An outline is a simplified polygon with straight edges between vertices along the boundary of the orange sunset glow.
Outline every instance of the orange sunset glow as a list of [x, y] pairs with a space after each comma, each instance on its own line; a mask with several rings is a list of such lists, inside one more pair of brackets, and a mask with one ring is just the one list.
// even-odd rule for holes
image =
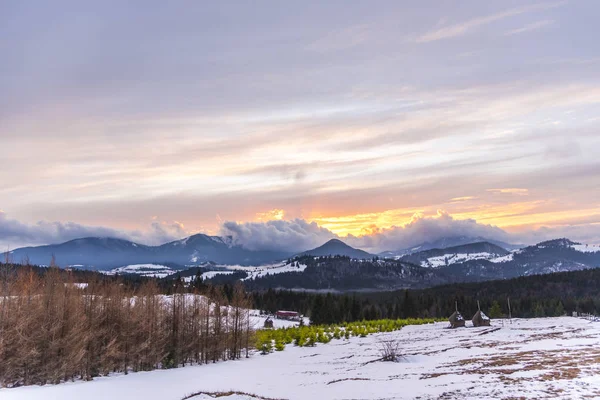
[[[453, 6], [436, 4], [433, 11], [391, 3], [367, 10], [347, 5], [349, 20], [337, 19], [340, 10], [330, 4], [275, 16], [272, 9], [251, 21], [214, 5], [205, 13], [171, 16], [177, 25], [153, 21], [164, 13], [141, 12], [140, 18], [165, 29], [141, 33], [119, 19], [107, 30], [56, 15], [62, 30], [44, 30], [36, 10], [14, 9], [11, 20], [0, 28], [11, 40], [5, 46], [0, 101], [0, 208], [0, 246], [9, 247], [55, 243], [84, 236], [116, 236], [147, 244], [159, 244], [198, 233], [231, 237], [241, 245], [302, 250], [333, 237], [351, 237], [355, 246], [377, 252], [406, 247], [421, 239], [470, 234], [519, 244], [565, 236], [588, 243], [600, 243], [600, 201], [598, 152], [600, 148], [600, 89], [597, 47], [584, 45], [593, 37], [575, 15], [595, 15], [588, 5], [565, 2], [521, 6], [470, 4], [466, 16]], [[111, 10], [100, 7], [85, 18], [102, 21]], [[240, 21], [215, 24], [227, 15]], [[247, 237], [261, 238], [257, 245]]]

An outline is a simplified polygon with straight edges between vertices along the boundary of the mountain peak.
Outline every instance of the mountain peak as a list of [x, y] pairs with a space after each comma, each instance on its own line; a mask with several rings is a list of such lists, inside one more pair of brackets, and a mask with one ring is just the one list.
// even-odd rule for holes
[[555, 239], [542, 242], [537, 244], [536, 247], [559, 247], [563, 248], [570, 247], [580, 244], [572, 241], [567, 238], [558, 238], [560, 239]]
[[365, 251], [358, 249], [352, 247], [342, 241], [338, 239], [331, 239], [315, 249], [309, 250], [303, 253], [303, 255], [322, 256], [333, 256], [337, 255], [351, 257], [349, 258], [366, 259], [373, 257], [371, 254]]
[[351, 247], [342, 241], [338, 239], [334, 238], [332, 239], [331, 239], [322, 245], [323, 246], [334, 244], [341, 245], [339, 244], [346, 246]]

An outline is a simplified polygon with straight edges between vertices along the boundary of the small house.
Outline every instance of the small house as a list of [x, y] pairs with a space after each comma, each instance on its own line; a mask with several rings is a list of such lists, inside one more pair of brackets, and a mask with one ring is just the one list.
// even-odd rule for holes
[[293, 320], [298, 320], [300, 319], [300, 315], [298, 312], [292, 311], [277, 311], [274, 316], [278, 319]]

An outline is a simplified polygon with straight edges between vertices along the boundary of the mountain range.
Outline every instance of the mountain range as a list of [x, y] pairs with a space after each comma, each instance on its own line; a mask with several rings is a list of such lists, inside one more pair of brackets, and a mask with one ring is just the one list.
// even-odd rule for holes
[[443, 237], [434, 241], [421, 243], [420, 245], [394, 251], [387, 251], [377, 254], [384, 257], [392, 257], [399, 258], [406, 255], [428, 250], [449, 248], [481, 242], [487, 242], [507, 250], [514, 250], [525, 246], [522, 245], [516, 245], [479, 236], [451, 236], [447, 237]]
[[31, 264], [44, 265], [49, 265], [53, 256], [57, 265], [92, 269], [103, 270], [135, 264], [156, 264], [167, 263], [176, 264], [182, 267], [189, 265], [199, 265], [210, 261], [219, 264], [257, 265], [285, 258], [291, 255], [286, 252], [260, 251], [252, 251], [238, 245], [233, 244], [229, 238], [197, 234], [184, 239], [171, 242], [158, 246], [148, 246], [120, 239], [93, 237], [72, 240], [61, 244], [20, 248], [10, 252], [11, 259], [18, 264], [26, 260]]
[[404, 288], [421, 288], [460, 282], [470, 282], [506, 279], [522, 276], [596, 268], [600, 267], [600, 246], [588, 246], [573, 242], [567, 239], [558, 239], [541, 243], [510, 252], [491, 243], [482, 242], [443, 249], [426, 250], [398, 259], [391, 258], [356, 261], [345, 257], [301, 257], [296, 261], [307, 266], [302, 272], [292, 272], [265, 276], [249, 281], [248, 285], [255, 289], [281, 288], [290, 289], [333, 290], [392, 290]]
[[[453, 237], [416, 246], [403, 254], [384, 258], [352, 247], [337, 239], [333, 239], [316, 248], [295, 254], [282, 251], [253, 251], [236, 244], [229, 238], [197, 234], [184, 239], [171, 242], [158, 246], [148, 246], [120, 239], [93, 237], [73, 240], [60, 244], [16, 249], [9, 254], [13, 261], [48, 266], [54, 256], [56, 265], [108, 271], [132, 265], [149, 264], [167, 265], [173, 270], [181, 270], [195, 266], [233, 265], [252, 266], [273, 263], [292, 258], [303, 258], [308, 266], [303, 272], [286, 273], [265, 278], [263, 285], [295, 287], [302, 281], [309, 287], [323, 288], [347, 287], [349, 282], [356, 281], [361, 288], [388, 286], [403, 287], [407, 285], [414, 287], [471, 280], [502, 279], [518, 276], [600, 267], [600, 247], [584, 245], [565, 239], [559, 239], [511, 250], [496, 242], [470, 237]], [[338, 258], [318, 262], [321, 270], [315, 270], [311, 260], [336, 255], [347, 257], [342, 260]], [[439, 244], [440, 248], [429, 248], [434, 244]]]

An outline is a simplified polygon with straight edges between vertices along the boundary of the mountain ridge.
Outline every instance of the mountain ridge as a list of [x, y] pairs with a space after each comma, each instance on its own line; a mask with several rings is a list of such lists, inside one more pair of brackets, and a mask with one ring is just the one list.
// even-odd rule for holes
[[508, 250], [489, 242], [479, 242], [438, 249], [438, 248], [422, 251], [403, 256], [400, 260], [413, 263], [425, 267], [438, 267], [445, 265], [462, 262], [475, 259], [484, 259], [491, 260], [511, 254]]
[[385, 257], [394, 257], [398, 258], [418, 252], [436, 249], [442, 249], [481, 242], [488, 242], [508, 250], [514, 250], [525, 246], [522, 245], [516, 245], [480, 236], [449, 236], [440, 238], [433, 241], [427, 241], [415, 246], [410, 247], [393, 251], [385, 251], [378, 254]]
[[10, 252], [10, 257], [19, 264], [25, 260], [33, 264], [42, 265], [48, 265], [54, 257], [56, 264], [65, 267], [73, 266], [84, 268], [104, 270], [133, 264], [174, 263], [183, 266], [211, 261], [224, 264], [256, 265], [275, 260], [284, 259], [292, 255], [288, 252], [264, 251], [253, 251], [234, 244], [229, 240], [220, 237], [196, 234], [183, 239], [173, 241], [157, 246], [147, 246], [123, 239], [104, 237], [91, 237], [75, 239], [59, 244], [27, 247], [16, 249]]
[[325, 256], [334, 256], [336, 255], [359, 259], [365, 259], [372, 258], [373, 255], [363, 250], [357, 249], [348, 245], [344, 242], [338, 239], [331, 239], [319, 247], [300, 253], [300, 255]]

